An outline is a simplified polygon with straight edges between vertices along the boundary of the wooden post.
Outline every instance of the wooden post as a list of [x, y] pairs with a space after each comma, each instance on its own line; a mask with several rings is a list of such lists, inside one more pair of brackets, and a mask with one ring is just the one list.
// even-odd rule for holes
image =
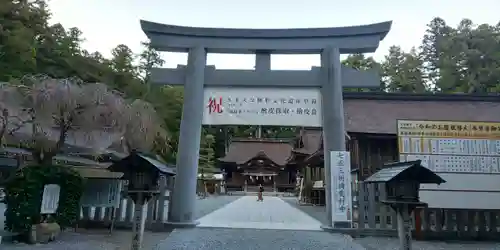
[[274, 192], [277, 192], [276, 181], [276, 176], [272, 176], [271, 178], [273, 179], [273, 188]]
[[422, 224], [421, 213], [422, 209], [420, 208], [415, 208], [413, 214], [414, 212], [415, 222], [415, 236], [417, 240], [421, 240], [423, 238], [422, 235]]
[[133, 223], [133, 233], [131, 250], [139, 250], [142, 248], [142, 244], [144, 232], [144, 224], [145, 216], [144, 205], [147, 204], [146, 199], [145, 201], [144, 193], [139, 191], [138, 193], [137, 191], [137, 199], [135, 202], [134, 220]]
[[412, 249], [411, 244], [411, 239], [410, 218], [410, 213], [409, 208], [407, 204], [402, 205], [398, 206], [396, 212], [397, 212], [398, 226], [398, 233], [400, 244], [400, 249], [403, 250], [410, 250]]
[[111, 207], [111, 220], [109, 230], [109, 232], [110, 236], [113, 232], [115, 224], [116, 216], [117, 212], [117, 208], [115, 207]]
[[160, 188], [159, 186], [160, 191], [158, 199], [158, 212], [157, 219], [156, 223], [161, 226], [166, 219], [164, 215], [165, 201], [166, 201], [165, 196], [166, 196], [167, 184], [167, 178], [165, 175], [161, 175], [160, 178]]

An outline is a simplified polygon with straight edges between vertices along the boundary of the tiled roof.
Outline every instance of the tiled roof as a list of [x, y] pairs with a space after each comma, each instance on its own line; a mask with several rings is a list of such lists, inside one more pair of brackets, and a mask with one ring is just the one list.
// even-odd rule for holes
[[282, 166], [286, 164], [292, 155], [292, 151], [293, 147], [289, 140], [255, 139], [233, 139], [229, 147], [228, 152], [225, 157], [218, 159], [223, 162], [233, 162], [238, 164], [242, 164], [257, 156], [265, 154], [268, 158], [276, 164]]
[[397, 120], [405, 119], [411, 120], [465, 121], [488, 122], [500, 122], [500, 102], [478, 102], [456, 101], [411, 101], [399, 100], [345, 100], [344, 104], [345, 120], [345, 124], [347, 132], [386, 134], [397, 134]]
[[[500, 96], [491, 95], [487, 96], [437, 94], [433, 95], [425, 94], [365, 93], [344, 93], [345, 128], [348, 133], [397, 134], [397, 120], [403, 119], [412, 120], [438, 120], [461, 121], [492, 122], [500, 122]], [[269, 139], [234, 140], [231, 144], [227, 155], [219, 160], [226, 162], [234, 162], [241, 164], [258, 155], [261, 151], [278, 165], [284, 165], [291, 156], [292, 152], [311, 155], [316, 152], [321, 156], [322, 132], [320, 128], [302, 129], [299, 138], [303, 143], [296, 148], [287, 142], [268, 141]]]

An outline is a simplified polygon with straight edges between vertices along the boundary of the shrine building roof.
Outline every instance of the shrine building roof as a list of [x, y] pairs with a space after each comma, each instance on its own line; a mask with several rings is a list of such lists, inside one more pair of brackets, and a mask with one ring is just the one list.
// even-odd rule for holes
[[278, 165], [282, 166], [286, 165], [292, 156], [292, 152], [293, 146], [290, 140], [281, 140], [261, 138], [262, 139], [233, 139], [230, 145], [226, 156], [219, 158], [219, 161], [230, 163], [243, 164], [254, 158], [264, 156]]
[[356, 133], [391, 134], [397, 134], [397, 120], [424, 120], [445, 121], [490, 122], [500, 122], [500, 95], [481, 95], [459, 94], [423, 94], [407, 93], [345, 92], [344, 97], [345, 127], [347, 132]]

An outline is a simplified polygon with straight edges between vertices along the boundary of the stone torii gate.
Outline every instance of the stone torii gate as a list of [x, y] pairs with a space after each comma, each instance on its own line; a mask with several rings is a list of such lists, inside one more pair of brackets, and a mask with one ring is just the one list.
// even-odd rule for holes
[[[196, 199], [195, 195], [202, 120], [204, 111], [204, 86], [261, 88], [272, 87], [303, 87], [320, 89], [322, 102], [322, 123], [324, 138], [325, 173], [327, 214], [329, 223], [324, 228], [339, 228], [348, 227], [347, 223], [332, 223], [332, 206], [331, 161], [329, 151], [345, 151], [345, 138], [342, 87], [362, 87], [375, 88], [380, 86], [380, 79], [376, 71], [357, 71], [341, 65], [340, 54], [353, 53], [369, 53], [375, 51], [390, 29], [392, 21], [360, 26], [327, 28], [295, 29], [229, 29], [186, 27], [169, 25], [140, 20], [142, 29], [151, 41], [151, 45], [158, 51], [181, 52], [188, 52], [188, 65], [174, 69], [153, 69], [151, 77], [153, 82], [159, 84], [184, 85], [184, 98], [177, 161], [177, 175], [171, 201], [171, 207], [169, 215], [169, 223], [178, 227], [195, 226], [193, 211]], [[283, 71], [270, 69], [270, 54], [321, 54], [321, 67], [303, 71]], [[206, 66], [206, 54], [211, 53], [256, 54], [255, 70], [217, 70], [214, 66]]]

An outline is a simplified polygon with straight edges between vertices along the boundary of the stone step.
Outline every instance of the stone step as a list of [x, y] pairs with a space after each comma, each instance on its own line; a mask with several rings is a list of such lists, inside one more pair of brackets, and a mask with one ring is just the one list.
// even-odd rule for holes
[[[282, 197], [292, 197], [297, 196], [293, 193], [275, 192], [263, 192], [263, 196], [267, 196]], [[241, 191], [237, 191], [235, 192], [231, 192], [231, 195], [246, 196], [257, 196], [258, 192], [254, 192], [248, 191], [247, 192]]]

